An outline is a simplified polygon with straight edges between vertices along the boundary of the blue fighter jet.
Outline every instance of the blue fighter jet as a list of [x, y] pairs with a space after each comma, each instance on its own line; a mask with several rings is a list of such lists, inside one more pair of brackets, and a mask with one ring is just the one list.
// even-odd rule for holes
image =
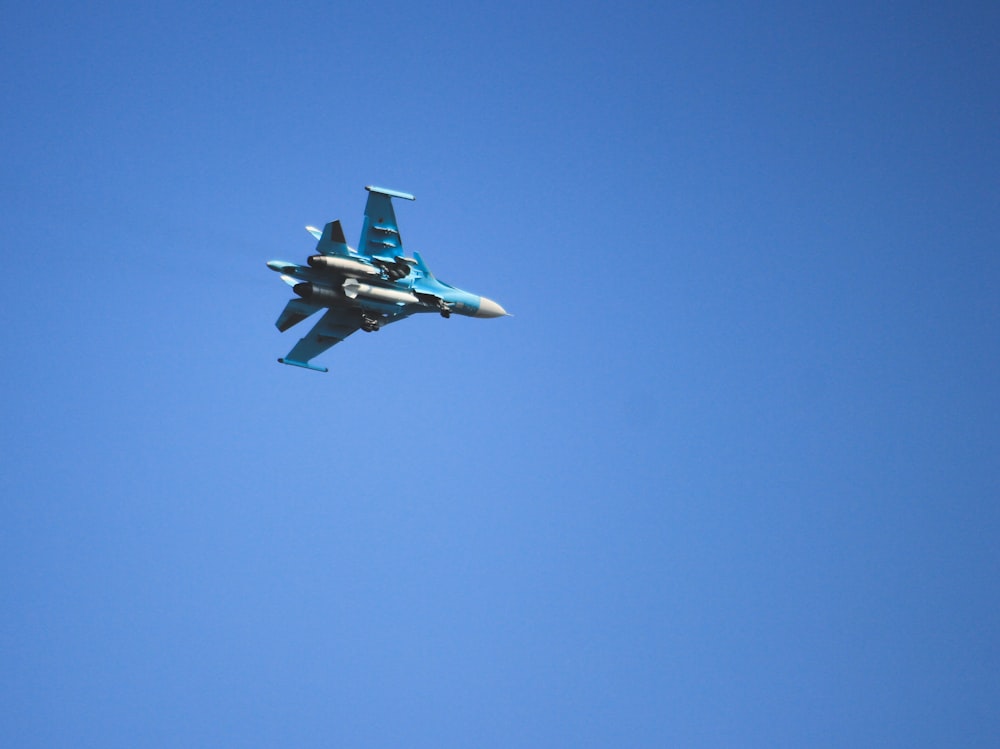
[[417, 251], [410, 257], [405, 255], [391, 199], [415, 200], [413, 195], [368, 185], [369, 194], [358, 249], [348, 247], [340, 221], [328, 222], [322, 232], [312, 227], [306, 228], [318, 241], [315, 254], [308, 257], [308, 267], [275, 259], [267, 263], [293, 290], [297, 297], [290, 300], [276, 321], [276, 327], [283, 332], [324, 308], [326, 312], [308, 333], [278, 362], [323, 372], [328, 369], [309, 363], [313, 358], [360, 329], [370, 333], [415, 313], [436, 312], [447, 318], [453, 313], [473, 317], [493, 318], [508, 315], [495, 301], [453, 287], [435, 278]]

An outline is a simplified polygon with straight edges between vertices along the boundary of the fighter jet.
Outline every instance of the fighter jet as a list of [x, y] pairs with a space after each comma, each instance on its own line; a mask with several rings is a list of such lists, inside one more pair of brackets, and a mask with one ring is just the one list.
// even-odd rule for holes
[[282, 333], [322, 309], [327, 310], [310, 331], [278, 362], [322, 372], [329, 370], [311, 363], [312, 359], [360, 329], [369, 333], [416, 313], [435, 312], [446, 318], [456, 314], [473, 317], [492, 318], [508, 315], [502, 307], [490, 299], [458, 289], [435, 278], [419, 253], [405, 254], [391, 199], [415, 200], [414, 195], [367, 185], [368, 195], [363, 226], [357, 250], [348, 246], [339, 220], [327, 223], [322, 232], [313, 227], [305, 227], [317, 239], [316, 254], [309, 257], [306, 266], [279, 260], [267, 261], [267, 266], [279, 274], [297, 296], [289, 301], [275, 323]]

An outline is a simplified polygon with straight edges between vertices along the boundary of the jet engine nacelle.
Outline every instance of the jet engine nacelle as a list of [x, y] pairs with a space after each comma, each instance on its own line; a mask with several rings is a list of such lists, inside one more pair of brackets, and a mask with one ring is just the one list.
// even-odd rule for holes
[[313, 255], [308, 258], [308, 263], [311, 267], [331, 269], [352, 277], [362, 277], [379, 276], [381, 273], [380, 269], [355, 259], [336, 256], [320, 255]]
[[305, 282], [294, 285], [293, 289], [294, 293], [307, 300], [316, 304], [322, 305], [334, 303], [343, 303], [343, 296], [338, 292], [330, 288], [316, 285], [310, 282]]

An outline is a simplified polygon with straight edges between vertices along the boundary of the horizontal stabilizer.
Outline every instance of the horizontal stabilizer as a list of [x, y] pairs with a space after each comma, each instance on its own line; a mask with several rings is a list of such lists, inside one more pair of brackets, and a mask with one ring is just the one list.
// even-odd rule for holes
[[279, 331], [284, 332], [321, 309], [321, 307], [310, 304], [301, 299], [292, 299], [286, 305], [275, 324]]
[[312, 226], [305, 226], [306, 230], [317, 240], [320, 240], [322, 237], [322, 231]]

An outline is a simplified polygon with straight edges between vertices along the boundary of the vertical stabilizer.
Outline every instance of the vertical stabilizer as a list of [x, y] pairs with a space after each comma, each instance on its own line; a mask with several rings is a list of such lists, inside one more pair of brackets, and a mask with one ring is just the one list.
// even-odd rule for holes
[[339, 220], [326, 224], [316, 246], [316, 254], [339, 256], [346, 256], [350, 255], [343, 229]]

